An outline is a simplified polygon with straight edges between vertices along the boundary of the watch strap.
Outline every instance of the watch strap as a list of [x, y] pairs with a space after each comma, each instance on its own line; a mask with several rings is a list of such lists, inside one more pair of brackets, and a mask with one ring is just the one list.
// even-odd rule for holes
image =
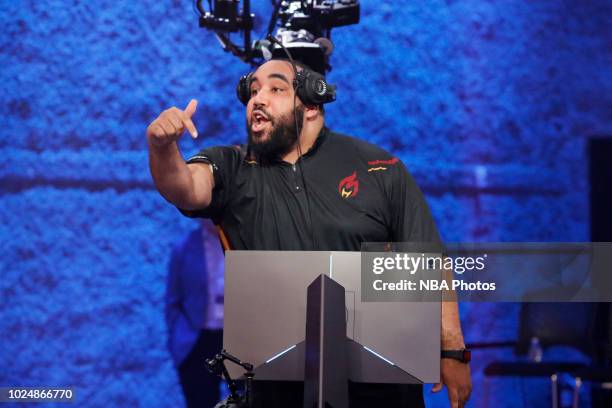
[[441, 350], [441, 358], [448, 358], [457, 360], [464, 363], [469, 363], [471, 360], [471, 350], [467, 349], [463, 349], [459, 350]]

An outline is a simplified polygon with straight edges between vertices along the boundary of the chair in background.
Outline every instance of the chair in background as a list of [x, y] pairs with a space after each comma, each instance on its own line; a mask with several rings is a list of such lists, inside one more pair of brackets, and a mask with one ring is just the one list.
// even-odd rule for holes
[[[596, 347], [593, 336], [595, 328], [597, 303], [522, 303], [519, 318], [518, 338], [514, 346], [515, 354], [522, 358], [511, 361], [496, 361], [489, 364], [485, 369], [485, 376], [492, 376], [547, 377], [551, 379], [552, 407], [559, 408], [559, 376], [563, 373], [573, 374], [581, 370], [586, 370], [591, 364], [570, 359], [562, 359], [548, 360], [545, 356], [545, 350], [553, 346], [568, 346], [580, 351], [587, 356], [592, 356]], [[574, 376], [573, 393], [573, 407], [577, 408], [582, 382], [582, 378]], [[532, 360], [527, 359], [528, 354]]]

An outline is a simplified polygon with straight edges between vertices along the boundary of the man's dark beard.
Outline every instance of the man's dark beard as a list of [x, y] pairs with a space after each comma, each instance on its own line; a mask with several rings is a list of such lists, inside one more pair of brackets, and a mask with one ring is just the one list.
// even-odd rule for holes
[[267, 115], [272, 126], [268, 139], [259, 143], [254, 141], [252, 131], [247, 119], [248, 144], [252, 152], [262, 159], [267, 160], [277, 159], [290, 152], [297, 140], [297, 136], [295, 120], [296, 116], [299, 124], [303, 124], [304, 110], [304, 106], [297, 106], [295, 110], [295, 118], [293, 112], [288, 113], [275, 118], [270, 115]]

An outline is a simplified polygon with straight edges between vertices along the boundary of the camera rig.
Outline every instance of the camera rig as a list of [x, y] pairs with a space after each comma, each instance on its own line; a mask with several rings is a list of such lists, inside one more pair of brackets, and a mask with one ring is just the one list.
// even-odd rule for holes
[[[273, 11], [267, 26], [267, 31], [261, 39], [251, 42], [255, 16], [251, 13], [250, 0], [243, 0], [241, 9], [239, 0], [208, 0], [208, 11], [203, 7], [203, 0], [196, 0], [196, 6], [199, 16], [199, 26], [214, 32], [224, 50], [233, 54], [243, 61], [252, 65], [258, 65], [264, 61], [273, 58], [283, 57], [284, 53], [280, 46], [266, 39], [276, 29], [274, 36], [289, 50], [294, 59], [301, 61], [322, 74], [330, 70], [329, 57], [334, 49], [331, 40], [331, 28], [355, 24], [359, 23], [360, 9], [359, 0], [272, 0]], [[237, 45], [230, 38], [231, 33], [243, 33], [243, 46]]]

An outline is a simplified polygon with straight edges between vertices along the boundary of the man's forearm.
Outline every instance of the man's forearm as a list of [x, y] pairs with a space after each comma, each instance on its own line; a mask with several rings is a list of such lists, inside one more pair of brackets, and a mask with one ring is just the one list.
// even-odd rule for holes
[[465, 345], [460, 323], [459, 316], [458, 305], [456, 301], [447, 300], [442, 302], [441, 336], [441, 343], [442, 349], [460, 349], [465, 348]]
[[[441, 345], [442, 349], [452, 350], [456, 350], [465, 348], [465, 345], [460, 322], [458, 305], [457, 301], [458, 297], [455, 290], [447, 290], [443, 292], [441, 307]], [[449, 287], [452, 287], [453, 274], [453, 270], [445, 268], [442, 272], [444, 280], [446, 281]]]
[[156, 187], [162, 196], [171, 203], [181, 208], [190, 209], [194, 200], [193, 196], [194, 188], [194, 183], [192, 175], [182, 157], [178, 148], [177, 144], [174, 142], [166, 146], [156, 147], [149, 144], [149, 160], [150, 170]]
[[206, 208], [211, 203], [212, 189], [214, 185], [214, 180], [210, 171], [199, 166], [188, 166], [184, 161], [178, 148], [177, 142], [183, 133], [185, 129], [189, 130], [193, 138], [197, 138], [197, 131], [191, 119], [197, 107], [197, 101], [193, 98], [184, 110], [172, 107], [164, 111], [147, 127], [146, 136], [149, 149], [149, 161], [150, 169], [156, 188], [165, 199], [182, 209], [191, 210]]

